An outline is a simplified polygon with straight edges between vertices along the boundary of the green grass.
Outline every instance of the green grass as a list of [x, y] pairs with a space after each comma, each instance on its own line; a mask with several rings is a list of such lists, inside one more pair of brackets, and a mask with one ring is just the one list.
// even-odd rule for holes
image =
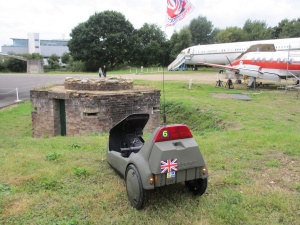
[[[115, 70], [111, 70], [107, 71], [108, 75], [118, 75], [137, 74], [152, 74], [150, 73], [157, 74], [193, 74], [197, 72], [214, 72], [214, 73], [218, 72], [218, 69], [214, 68], [200, 68], [196, 71], [193, 71], [192, 68], [188, 68], [190, 69], [186, 71], [169, 71], [165, 66], [164, 70], [162, 67], [144, 67], [142, 71], [140, 67], [127, 67], [129, 68], [124, 68]], [[54, 74], [74, 74], [87, 75], [98, 74], [98, 70], [94, 72], [74, 72], [62, 70], [59, 70], [55, 71], [49, 71], [45, 73], [49, 75]]]
[[[105, 154], [108, 134], [92, 134], [78, 137], [32, 138], [31, 114], [32, 108], [30, 102], [21, 103], [17, 106], [5, 108], [0, 111], [0, 224], [260, 224], [300, 224], [300, 218], [300, 137], [299, 108], [300, 98], [293, 92], [264, 91], [260, 92], [220, 89], [212, 86], [196, 83], [190, 91], [186, 82], [165, 82], [167, 122], [186, 123], [192, 130], [194, 136], [200, 147], [209, 171], [208, 189], [202, 197], [194, 197], [182, 183], [147, 192], [148, 201], [144, 210], [136, 211], [130, 205], [127, 199], [124, 182], [106, 163]], [[213, 98], [210, 93], [245, 93], [251, 97], [252, 101]], [[162, 89], [161, 82], [137, 81], [135, 83], [142, 85], [146, 84]]]

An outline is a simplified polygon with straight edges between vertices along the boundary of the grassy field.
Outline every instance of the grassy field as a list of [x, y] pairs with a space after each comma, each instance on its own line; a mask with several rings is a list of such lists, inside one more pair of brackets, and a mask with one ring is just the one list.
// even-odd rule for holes
[[[209, 180], [207, 192], [202, 197], [194, 197], [183, 184], [179, 184], [161, 188], [147, 193], [148, 200], [145, 209], [138, 211], [132, 208], [127, 200], [124, 182], [106, 163], [105, 154], [108, 134], [93, 134], [77, 137], [62, 137], [35, 139], [31, 137], [31, 103], [27, 102], [0, 110], [0, 224], [258, 224], [300, 224], [300, 99], [295, 92], [287, 92], [272, 90], [261, 90], [256, 92], [244, 90], [229, 90], [216, 88], [212, 86], [194, 83], [192, 89], [188, 90], [188, 84], [181, 82], [165, 82], [167, 121], [187, 124], [192, 130], [209, 169]], [[211, 93], [243, 93], [251, 97], [253, 101], [244, 101], [228, 98], [213, 98]], [[147, 84], [162, 89], [161, 82], [137, 81], [138, 84]]]
[[[204, 68], [199, 67], [197, 71], [193, 71], [191, 67], [186, 71], [179, 71], [173, 72], [175, 71], [169, 71], [165, 66], [164, 68], [160, 67], [147, 67], [143, 68], [133, 67], [127, 67], [129, 68], [125, 68], [114, 70], [108, 70], [108, 75], [118, 75], [137, 74], [160, 74], [164, 72], [166, 74], [175, 74], [173, 73], [180, 74], [193, 74], [196, 72], [214, 72], [216, 73], [220, 70], [216, 68], [208, 68], [202, 67]], [[84, 74], [89, 75], [98, 74], [98, 70], [94, 72], [81, 72], [61, 71], [62, 70], [55, 71], [51, 70], [51, 71], [44, 73], [49, 75], [54, 74], [76, 74], [80, 73], [81, 75]]]

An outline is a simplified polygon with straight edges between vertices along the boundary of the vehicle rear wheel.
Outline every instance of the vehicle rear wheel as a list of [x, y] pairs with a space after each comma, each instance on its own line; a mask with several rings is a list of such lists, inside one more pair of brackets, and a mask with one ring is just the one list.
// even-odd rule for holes
[[143, 208], [146, 200], [145, 190], [143, 188], [141, 178], [139, 173], [137, 169], [134, 165], [129, 165], [126, 171], [126, 177], [125, 179], [126, 183], [126, 187], [127, 195], [128, 199], [133, 207], [139, 210]]
[[199, 178], [201, 179], [190, 180], [192, 181], [186, 181], [185, 183], [188, 188], [192, 193], [196, 195], [200, 195], [200, 196], [204, 194], [206, 190], [207, 186], [207, 178], [203, 179]]

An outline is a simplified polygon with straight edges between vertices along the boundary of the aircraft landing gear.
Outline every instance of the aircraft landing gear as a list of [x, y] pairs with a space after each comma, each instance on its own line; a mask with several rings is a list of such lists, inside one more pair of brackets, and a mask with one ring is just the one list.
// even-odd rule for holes
[[231, 79], [229, 78], [226, 83], [225, 88], [229, 87], [227, 88], [229, 89], [234, 89], [233, 83]]
[[215, 88], [216, 87], [223, 87], [223, 81], [219, 80], [217, 81], [216, 82]]

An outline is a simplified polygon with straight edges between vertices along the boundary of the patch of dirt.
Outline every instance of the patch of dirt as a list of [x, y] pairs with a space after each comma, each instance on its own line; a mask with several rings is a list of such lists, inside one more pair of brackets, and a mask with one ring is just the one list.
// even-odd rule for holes
[[[203, 73], [183, 74], [178, 74], [175, 72], [171, 74], [164, 74], [164, 79], [167, 80], [171, 80], [175, 81], [179, 80], [182, 81], [187, 80], [185, 81], [189, 82], [191, 78], [193, 82], [194, 81], [206, 84], [215, 84], [217, 80], [217, 76], [216, 74], [211, 72]], [[124, 78], [127, 78], [135, 80], [145, 80], [162, 81], [163, 79], [163, 74], [130, 74], [128, 75], [124, 75]]]
[[225, 125], [224, 128], [226, 130], [237, 131], [242, 129], [243, 127], [241, 125], [234, 123], [229, 123]]
[[31, 205], [32, 205], [34, 201], [32, 198], [25, 197], [22, 195], [18, 195], [17, 193], [14, 197], [14, 200], [10, 202], [4, 202], [3, 207], [4, 205], [4, 215], [8, 216], [19, 215], [26, 212]]
[[269, 168], [263, 171], [261, 171], [261, 175], [267, 187], [274, 189], [284, 189], [293, 190], [294, 186], [293, 185], [299, 184], [300, 180], [300, 164], [299, 160], [293, 159], [293, 158], [282, 153], [276, 153], [268, 156], [262, 163], [266, 163], [269, 161], [273, 160], [279, 164], [279, 167], [272, 167], [268, 166]]
[[33, 177], [31, 175], [27, 175], [25, 176], [20, 176], [10, 177], [7, 182], [12, 185], [15, 186], [19, 186], [23, 184], [25, 182], [29, 182], [33, 180]]

